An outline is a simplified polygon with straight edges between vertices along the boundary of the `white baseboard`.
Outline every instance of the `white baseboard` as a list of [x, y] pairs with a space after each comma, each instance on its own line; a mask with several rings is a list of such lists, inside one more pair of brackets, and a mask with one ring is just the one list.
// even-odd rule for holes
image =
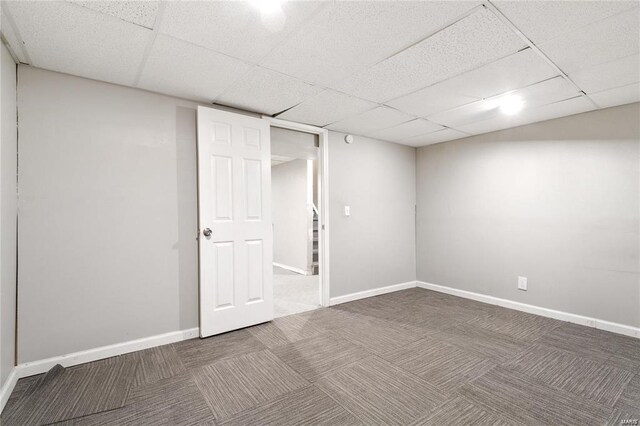
[[336, 305], [352, 301], [384, 294], [397, 291], [416, 287], [416, 281], [408, 281], [410, 282], [401, 283], [384, 287], [358, 292], [336, 297], [330, 298], [330, 306]]
[[309, 271], [304, 270], [300, 268], [298, 268], [291, 266], [275, 262], [273, 262], [273, 266], [279, 267], [283, 269], [285, 269], [298, 274], [305, 275], [309, 275]]
[[21, 378], [43, 373], [47, 371], [57, 364], [67, 367], [107, 358], [128, 353], [168, 344], [200, 336], [198, 327], [190, 329], [162, 334], [96, 348], [77, 352], [36, 361], [19, 364], [14, 370], [17, 370], [17, 377]]
[[0, 412], [1, 414], [11, 394], [18, 380], [18, 372], [16, 366], [11, 371], [4, 383], [0, 389]]
[[595, 328], [628, 336], [640, 338], [640, 328], [598, 319], [532, 305], [472, 292], [434, 284], [420, 281], [417, 281], [417, 287], [435, 291], [494, 305], [538, 315], [559, 320]]
[[[633, 337], [640, 338], [640, 328], [570, 313], [550, 309], [509, 300], [453, 288], [420, 281], [410, 281], [397, 284], [331, 298], [330, 306], [411, 288], [418, 287], [499, 306], [582, 325]], [[14, 367], [4, 384], [0, 389], [0, 414], [16, 384], [18, 379], [46, 372], [56, 364], [68, 367], [141, 350], [185, 340], [199, 336], [199, 328], [193, 328], [186, 330], [167, 333], [59, 356], [32, 362], [24, 363]]]

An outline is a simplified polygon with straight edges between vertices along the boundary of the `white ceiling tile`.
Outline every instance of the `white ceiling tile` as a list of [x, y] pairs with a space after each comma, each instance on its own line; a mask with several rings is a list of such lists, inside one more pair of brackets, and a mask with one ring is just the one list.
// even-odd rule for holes
[[500, 11], [521, 31], [536, 44], [544, 42], [578, 29], [586, 25], [634, 7], [638, 3], [633, 1], [536, 1], [520, 1], [493, 1]]
[[249, 71], [250, 65], [231, 57], [179, 40], [159, 34], [156, 39], [150, 52], [139, 81], [138, 87], [153, 91], [204, 102], [210, 102], [230, 86], [241, 76]]
[[320, 126], [324, 126], [342, 119], [365, 111], [373, 108], [377, 105], [371, 102], [359, 99], [342, 93], [330, 90], [326, 90], [310, 98], [280, 115], [277, 117], [283, 119]]
[[386, 103], [391, 106], [408, 113], [420, 116], [425, 116], [470, 103], [475, 101], [529, 85], [557, 75], [556, 71], [531, 49], [526, 49], [517, 53], [498, 60], [489, 64], [418, 91]]
[[470, 136], [468, 134], [452, 129], [446, 128], [446, 129], [426, 134], [426, 135], [417, 136], [402, 140], [400, 143], [411, 146], [418, 147], [439, 143], [462, 138]]
[[297, 104], [319, 93], [322, 89], [283, 74], [257, 66], [255, 66], [248, 74], [219, 97], [214, 102], [239, 108], [271, 115], [280, 112]]
[[573, 98], [524, 111], [520, 114], [511, 116], [503, 115], [498, 115], [488, 119], [457, 127], [460, 130], [470, 134], [480, 134], [519, 126], [532, 123], [584, 112], [594, 110], [596, 107], [583, 96]]
[[462, 125], [478, 121], [489, 119], [497, 115], [501, 114], [499, 106], [501, 99], [505, 96], [519, 96], [524, 102], [524, 110], [578, 96], [579, 92], [575, 89], [561, 77], [558, 77], [501, 95], [479, 101], [460, 107], [429, 116], [428, 119], [437, 123], [450, 127], [458, 128]]
[[261, 59], [292, 31], [298, 27], [321, 6], [322, 2], [304, 1], [300, 2], [288, 1], [282, 5], [285, 21], [278, 21], [279, 15], [262, 18], [260, 12], [247, 1], [168, 1], [166, 5], [160, 28], [161, 32], [193, 43], [223, 53], [254, 63]]
[[557, 71], [531, 49], [529, 48], [496, 61], [448, 80], [451, 86], [456, 88], [457, 93], [478, 98], [485, 98], [527, 86], [559, 75]]
[[89, 1], [66, 0], [74, 4], [94, 10], [98, 12], [110, 15], [131, 23], [152, 29], [155, 21], [159, 5], [159, 1], [97, 1], [93, 0]]
[[132, 85], [141, 62], [148, 41], [152, 33], [150, 30], [123, 21], [67, 2], [47, 1], [5, 2], [2, 7], [8, 7], [21, 35], [32, 65], [42, 68], [104, 81], [127, 85]]
[[482, 134], [518, 126], [523, 122], [522, 117], [514, 116], [495, 116], [491, 118], [456, 127], [459, 129], [469, 134], [474, 135]]
[[350, 117], [327, 126], [331, 130], [362, 135], [369, 134], [377, 130], [388, 128], [415, 118], [394, 109], [387, 107], [381, 106], [355, 116]]
[[390, 56], [432, 33], [478, 5], [478, 1], [434, 1], [426, 2], [414, 1], [392, 2], [365, 1], [361, 2], [335, 2], [318, 14], [299, 31], [269, 55], [262, 65], [301, 79], [330, 87], [340, 80], [350, 75]]
[[338, 84], [337, 89], [356, 96], [378, 102], [385, 102], [486, 64], [524, 48], [524, 43], [492, 13], [485, 9], [481, 9], [423, 41], [380, 63]]
[[445, 81], [385, 103], [404, 112], [418, 116], [425, 116], [473, 102], [479, 100], [479, 98], [462, 95], [457, 92], [455, 85], [448, 83], [452, 80]]
[[640, 83], [633, 84], [604, 91], [588, 95], [601, 107], [606, 108], [636, 102], [640, 102]]
[[416, 119], [398, 125], [381, 130], [371, 132], [365, 135], [377, 139], [398, 142], [404, 139], [419, 135], [422, 135], [443, 129], [443, 126], [430, 122], [424, 119]]
[[566, 36], [552, 40], [539, 46], [541, 50], [565, 72], [570, 73], [606, 62], [636, 54], [640, 51], [640, 29], [639, 8], [637, 7], [613, 17], [596, 22]]
[[640, 55], [636, 54], [624, 58], [608, 62], [570, 74], [569, 77], [583, 90], [587, 93], [592, 93], [627, 85], [640, 81]]

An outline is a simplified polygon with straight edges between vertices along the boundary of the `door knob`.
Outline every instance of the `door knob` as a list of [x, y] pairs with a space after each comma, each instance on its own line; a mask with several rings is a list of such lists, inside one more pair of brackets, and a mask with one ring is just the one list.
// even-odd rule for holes
[[209, 237], [212, 235], [212, 230], [209, 228], [205, 228], [203, 231], [203, 235], [208, 238]]

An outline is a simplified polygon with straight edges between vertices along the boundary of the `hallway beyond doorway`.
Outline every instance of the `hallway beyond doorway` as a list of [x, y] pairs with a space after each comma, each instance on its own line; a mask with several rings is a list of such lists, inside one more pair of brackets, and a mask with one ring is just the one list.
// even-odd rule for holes
[[279, 267], [273, 266], [274, 313], [274, 317], [280, 317], [311, 310], [316, 309], [320, 307], [319, 292], [319, 275], [304, 275], [295, 273]]

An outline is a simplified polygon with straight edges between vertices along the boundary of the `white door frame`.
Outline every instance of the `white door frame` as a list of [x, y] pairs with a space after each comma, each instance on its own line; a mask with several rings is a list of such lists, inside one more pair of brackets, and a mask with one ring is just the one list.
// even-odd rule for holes
[[319, 275], [321, 299], [321, 304], [324, 308], [329, 306], [330, 294], [329, 229], [329, 206], [328, 163], [329, 159], [328, 152], [328, 130], [318, 127], [275, 118], [262, 115], [264, 119], [270, 122], [271, 127], [274, 127], [298, 131], [318, 135], [319, 141], [319, 164], [318, 171], [320, 175], [318, 180], [320, 184], [318, 196], [320, 206], [319, 211], [319, 223], [320, 227], [319, 250], [318, 256], [319, 262]]

